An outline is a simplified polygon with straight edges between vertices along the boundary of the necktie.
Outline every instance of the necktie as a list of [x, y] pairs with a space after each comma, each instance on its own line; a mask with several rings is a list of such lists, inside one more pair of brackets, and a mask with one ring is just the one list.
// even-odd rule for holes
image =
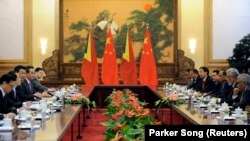
[[16, 89], [14, 87], [13, 91], [14, 95], [14, 100], [16, 97]]
[[31, 83], [28, 83], [29, 87], [31, 93], [33, 94], [33, 89]]
[[220, 91], [220, 94], [222, 94], [224, 90], [225, 82], [222, 83], [219, 93]]
[[205, 83], [204, 79], [202, 82], [202, 89], [204, 92]]

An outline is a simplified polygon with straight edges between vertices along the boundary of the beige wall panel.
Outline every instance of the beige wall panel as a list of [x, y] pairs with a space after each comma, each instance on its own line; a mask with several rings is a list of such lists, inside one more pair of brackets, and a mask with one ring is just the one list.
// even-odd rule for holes
[[[58, 37], [55, 37], [59, 35], [58, 31], [56, 27], [58, 28], [56, 21], [58, 21], [55, 19], [59, 18], [58, 14], [59, 13], [55, 11], [60, 9], [56, 8], [57, 6], [58, 8], [58, 0], [33, 0], [33, 11], [32, 9], [33, 15], [33, 21], [32, 43], [32, 47], [33, 51], [32, 52], [34, 57], [33, 58], [32, 65], [35, 67], [41, 67], [44, 60], [52, 55], [52, 51], [56, 49], [57, 47], [56, 39], [58, 43]], [[45, 40], [47, 41], [46, 48], [46, 53], [42, 55], [41, 44], [41, 40]]]
[[[204, 65], [204, 0], [178, 0], [178, 43], [179, 47], [178, 48], [183, 50], [185, 53], [185, 55], [195, 61], [195, 67], [197, 68]], [[196, 41], [196, 45], [195, 52], [192, 54], [190, 50], [190, 40], [192, 40], [193, 39]]]
[[13, 70], [13, 67], [20, 64], [25, 65], [29, 64], [32, 60], [31, 48], [31, 44], [32, 36], [31, 38], [32, 24], [32, 10], [31, 12], [32, 6], [32, 0], [1, 0], [0, 3], [0, 32], [0, 68], [0, 75], [11, 70]]
[[23, 0], [1, 0], [0, 3], [0, 19], [1, 23], [0, 28], [0, 60], [20, 60], [24, 59], [24, 27], [24, 7]]

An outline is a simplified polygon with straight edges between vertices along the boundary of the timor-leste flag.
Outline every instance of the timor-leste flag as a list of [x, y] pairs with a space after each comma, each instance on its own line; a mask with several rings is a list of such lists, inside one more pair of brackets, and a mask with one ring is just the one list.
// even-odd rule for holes
[[118, 71], [118, 66], [116, 56], [114, 44], [114, 41], [111, 32], [110, 28], [109, 27], [107, 34], [106, 44], [103, 57], [102, 68], [101, 77], [103, 84], [111, 84], [111, 85], [115, 84], [119, 84]]
[[82, 77], [87, 85], [92, 85], [99, 84], [99, 78], [98, 65], [96, 55], [95, 47], [93, 37], [91, 29], [89, 32], [87, 47], [87, 50], [84, 56], [82, 64]]
[[132, 44], [129, 31], [127, 31], [127, 34], [125, 46], [125, 50], [123, 54], [122, 61], [120, 65], [120, 71], [121, 79], [122, 79], [124, 84], [137, 84], [137, 77], [136, 64], [133, 51]]
[[144, 46], [142, 52], [140, 63], [139, 80], [141, 84], [143, 84], [147, 85], [152, 88], [155, 89], [158, 83], [157, 73], [156, 69], [156, 65], [154, 56], [152, 48], [150, 34], [148, 30], [148, 28], [146, 28], [146, 30], [144, 40]]

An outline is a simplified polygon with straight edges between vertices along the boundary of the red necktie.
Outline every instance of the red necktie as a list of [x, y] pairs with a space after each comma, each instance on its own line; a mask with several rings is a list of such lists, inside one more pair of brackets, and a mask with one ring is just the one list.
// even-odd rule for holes
[[204, 92], [205, 83], [204, 79], [202, 82], [202, 89]]

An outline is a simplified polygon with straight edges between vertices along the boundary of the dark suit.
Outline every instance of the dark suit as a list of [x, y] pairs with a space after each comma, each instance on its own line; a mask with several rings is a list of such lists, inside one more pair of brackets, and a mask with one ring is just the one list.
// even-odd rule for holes
[[228, 85], [227, 89], [225, 88], [224, 87], [225, 90], [223, 96], [221, 100], [221, 102], [225, 102], [229, 104], [230, 106], [234, 103], [235, 103], [239, 102], [240, 94], [239, 94], [237, 98], [234, 99], [232, 98], [233, 94], [233, 89], [236, 88], [237, 88], [237, 82], [233, 85]]
[[194, 78], [192, 82], [188, 87], [188, 89], [192, 89], [196, 91], [201, 91], [202, 85], [202, 80], [198, 75], [195, 79]]
[[4, 115], [0, 113], [0, 120], [3, 120], [4, 119]]
[[10, 105], [14, 105], [15, 108], [19, 108], [22, 107], [22, 102], [19, 98], [18, 95], [20, 95], [20, 89], [19, 91], [20, 87], [20, 86], [16, 88], [15, 87], [15, 91], [14, 88], [9, 94], [5, 95], [5, 97], [4, 98], [13, 104]]
[[6, 100], [3, 96], [3, 94], [1, 90], [0, 91], [0, 113], [4, 113], [5, 114], [11, 112], [17, 113], [16, 112], [16, 110], [13, 105], [12, 105], [7, 101]]
[[32, 84], [30, 89], [30, 87], [26, 79], [23, 81], [22, 82], [20, 87], [22, 87], [18, 90], [20, 90], [20, 94], [19, 97], [22, 102], [28, 101], [32, 101], [34, 100], [33, 89]]
[[230, 94], [232, 90], [232, 86], [227, 83], [227, 81], [223, 81], [221, 85], [220, 92], [219, 92], [220, 94], [219, 99], [220, 97], [222, 102], [223, 100], [223, 102], [227, 100], [225, 99], [228, 99], [229, 95], [229, 92]]
[[236, 107], [239, 107], [243, 109], [244, 110], [246, 109], [244, 108], [248, 105], [250, 105], [250, 85], [247, 86], [247, 87], [243, 92], [240, 98], [239, 103], [238, 103], [232, 106]]
[[207, 94], [208, 95], [212, 97], [216, 97], [216, 98], [220, 97], [220, 93], [221, 87], [222, 84], [219, 82], [218, 82], [214, 84], [214, 88], [213, 91]]
[[43, 92], [48, 89], [47, 87], [43, 86], [37, 78], [34, 78], [31, 82], [32, 85], [34, 89], [34, 92]]
[[208, 75], [204, 82], [203, 81], [202, 79], [202, 84], [203, 82], [202, 86], [203, 84], [201, 92], [208, 93], [212, 92], [214, 89], [215, 84], [214, 83], [211, 77], [209, 76]]
[[232, 94], [226, 102], [228, 103], [228, 105], [232, 106], [240, 102], [240, 100], [242, 93], [240, 93], [236, 96], [238, 97], [233, 98], [233, 96]]

